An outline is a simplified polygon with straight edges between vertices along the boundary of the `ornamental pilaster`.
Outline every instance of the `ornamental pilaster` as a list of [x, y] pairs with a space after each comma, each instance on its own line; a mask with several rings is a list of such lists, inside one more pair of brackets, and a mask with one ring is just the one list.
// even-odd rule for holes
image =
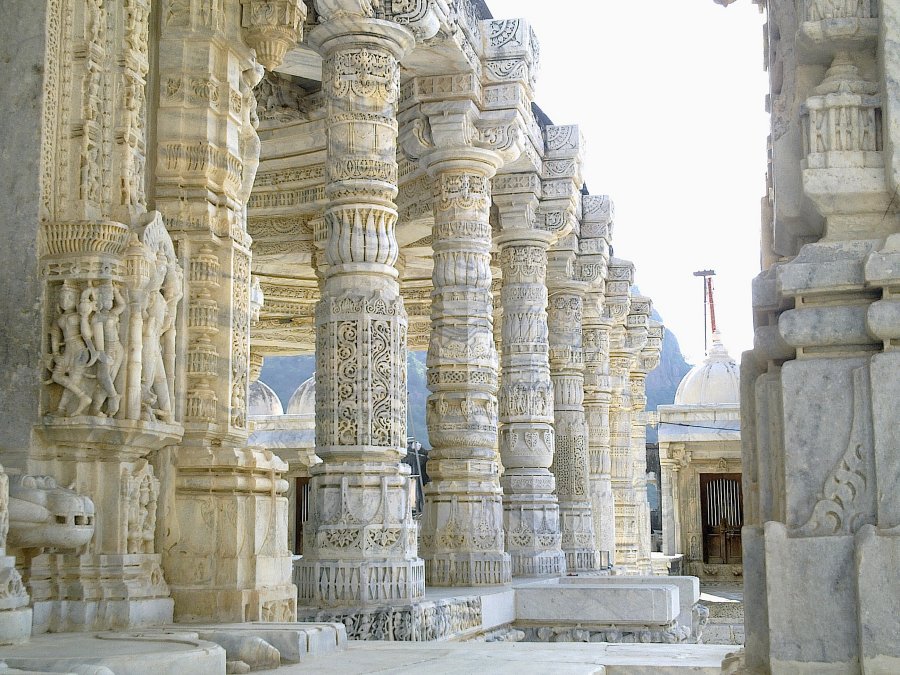
[[[251, 278], [250, 239], [246, 229], [246, 208], [259, 162], [260, 143], [254, 91], [264, 72], [244, 36], [260, 48], [270, 68], [279, 64], [261, 45], [266, 21], [286, 22], [298, 37], [302, 7], [290, 2], [257, 3], [228, 0], [218, 3], [188, 3], [166, 0], [159, 11], [159, 100], [156, 121], [157, 162], [154, 197], [164, 217], [185, 275], [184, 309], [177, 321], [178, 348], [183, 368], [177, 379], [174, 414], [185, 423], [185, 436], [181, 446], [164, 450], [156, 456], [162, 482], [160, 500], [167, 528], [158, 536], [176, 604], [177, 619], [243, 621], [296, 616], [296, 591], [291, 582], [291, 562], [287, 539], [287, 483], [280, 476], [288, 466], [269, 451], [246, 447], [248, 434], [247, 406], [250, 368]], [[244, 545], [271, 522], [272, 536], [255, 548]], [[207, 523], [199, 537], [194, 523]]]
[[589, 285], [576, 278], [575, 264], [578, 242], [575, 234], [570, 234], [551, 248], [548, 258], [548, 317], [551, 377], [554, 394], [554, 428], [556, 441], [554, 459], [551, 469], [556, 481], [556, 492], [559, 501], [563, 551], [566, 555], [567, 569], [574, 572], [595, 570], [598, 564], [589, 482], [588, 433], [584, 407], [584, 356], [582, 326], [584, 311], [584, 301]]
[[415, 45], [413, 33], [394, 22], [374, 18], [374, 9], [366, 2], [317, 2], [320, 24], [311, 30], [308, 42], [323, 55], [323, 91], [326, 103], [326, 210], [315, 239], [323, 246], [326, 265], [320, 265], [321, 298], [316, 311], [316, 453], [324, 462], [311, 469], [309, 517], [304, 529], [304, 557], [295, 569], [301, 605], [352, 607], [389, 602], [411, 603], [424, 595], [424, 564], [417, 554], [417, 526], [411, 514], [409, 467], [400, 463], [406, 448], [406, 394], [407, 320], [397, 278], [398, 243], [395, 237], [397, 180], [397, 105], [399, 97], [400, 58]]
[[[159, 480], [149, 460], [155, 450], [179, 441], [184, 431], [173, 404], [176, 392], [176, 318], [183, 309], [183, 269], [160, 212], [147, 209], [148, 97], [150, 2], [143, 0], [108, 3], [87, 1], [48, 4], [48, 32], [43, 130], [41, 220], [37, 249], [43, 287], [40, 416], [29, 457], [10, 457], [14, 495], [40, 503], [59, 483], [74, 487], [67, 495], [85, 509], [69, 532], [83, 556], [57, 552], [46, 529], [27, 522], [13, 522], [9, 546], [30, 549], [27, 573], [33, 600], [55, 616], [58, 630], [101, 629], [172, 620], [172, 603], [155, 542]], [[61, 570], [72, 583], [65, 591], [47, 581], [51, 570]], [[123, 623], [114, 623], [113, 615], [127, 617]]]
[[443, 89], [419, 78], [413, 84], [408, 109], [400, 116], [405, 126], [402, 136], [406, 154], [419, 160], [434, 181], [434, 193], [432, 325], [427, 360], [427, 380], [430, 394], [425, 408], [431, 448], [428, 470], [431, 481], [426, 488], [423, 545], [428, 584], [462, 586], [506, 583], [511, 579], [510, 558], [504, 550], [502, 499], [495, 450], [497, 442], [498, 361], [494, 341], [491, 259], [491, 177], [504, 162], [516, 159], [522, 147], [516, 113], [481, 113], [478, 107], [480, 89], [469, 80], [457, 82], [449, 100], [435, 100], [431, 92]]
[[662, 553], [666, 555], [675, 555], [683, 553], [681, 529], [681, 511], [679, 487], [679, 473], [686, 465], [684, 458], [684, 443], [660, 443], [660, 462], [661, 466], [660, 487], [660, 505], [662, 525]]
[[549, 470], [553, 461], [555, 442], [553, 426], [554, 414], [553, 384], [550, 377], [547, 314], [547, 251], [555, 236], [537, 226], [536, 213], [540, 191], [540, 178], [536, 173], [499, 175], [494, 182], [494, 200], [499, 209], [501, 232], [495, 239], [503, 272], [502, 387], [500, 394], [500, 450], [505, 472], [501, 480], [504, 492], [504, 524], [514, 575], [558, 575], [566, 570], [565, 557], [561, 549], [560, 515], [553, 474]]
[[588, 431], [588, 466], [595, 539], [597, 550], [606, 553], [607, 560], [611, 561], [615, 547], [615, 516], [611, 477], [610, 434], [610, 410], [611, 392], [609, 362], [609, 340], [613, 321], [604, 315], [604, 304], [614, 210], [611, 200], [606, 196], [585, 195], [582, 199], [582, 212], [581, 233], [576, 269], [580, 279], [589, 284], [584, 304], [583, 339], [585, 370], [584, 405]]

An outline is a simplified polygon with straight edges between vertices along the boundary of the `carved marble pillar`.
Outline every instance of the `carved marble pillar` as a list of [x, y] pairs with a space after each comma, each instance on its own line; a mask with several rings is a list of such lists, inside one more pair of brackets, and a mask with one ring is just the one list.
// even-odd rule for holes
[[[47, 6], [48, 32], [44, 105], [40, 235], [37, 250], [43, 285], [40, 414], [25, 464], [19, 457], [7, 465], [17, 505], [56, 499], [69, 502], [73, 512], [50, 524], [50, 515], [28, 507], [13, 516], [9, 541], [31, 591], [37, 632], [123, 628], [172, 621], [172, 604], [154, 543], [158, 481], [148, 460], [156, 450], [179, 440], [183, 432], [171, 405], [175, 379], [176, 316], [183, 293], [182, 269], [160, 213], [151, 209], [147, 198], [149, 41], [150, 7], [149, 0], [103, 3], [98, 0], [68, 0]], [[78, 494], [57, 485], [72, 485]]]
[[515, 182], [504, 176], [509, 192], [494, 197], [500, 209], [502, 232], [495, 240], [500, 250], [500, 261], [503, 273], [502, 389], [500, 393], [500, 449], [505, 472], [501, 480], [504, 491], [504, 520], [508, 550], [512, 558], [513, 574], [517, 576], [562, 574], [566, 568], [565, 557], [561, 549], [560, 517], [554, 477], [550, 472], [555, 446], [553, 426], [554, 412], [553, 386], [550, 378], [546, 282], [547, 250], [555, 236], [535, 227], [536, 191], [527, 191], [529, 186], [541, 187], [535, 175], [533, 182], [527, 174], [521, 181], [526, 191], [516, 191]]
[[504, 552], [502, 499], [494, 448], [497, 437], [497, 358], [493, 336], [490, 257], [491, 227], [488, 218], [491, 202], [490, 179], [503, 160], [500, 154], [482, 146], [472, 135], [481, 122], [478, 109], [472, 100], [422, 104], [420, 123], [426, 124], [435, 146], [415, 152], [434, 180], [434, 195], [432, 329], [428, 354], [428, 383], [427, 424], [432, 446], [427, 469], [432, 480], [426, 489], [423, 552], [426, 562], [426, 577], [428, 584], [464, 586], [507, 583], [510, 579], [509, 555]]
[[398, 245], [395, 237], [397, 180], [397, 124], [395, 112], [399, 93], [400, 59], [414, 44], [413, 34], [396, 23], [372, 18], [362, 3], [319, 2], [320, 24], [310, 33], [310, 42], [323, 56], [323, 91], [326, 98], [327, 172], [325, 219], [316, 230], [316, 241], [323, 242], [327, 266], [320, 266], [322, 297], [316, 312], [317, 352], [316, 389], [316, 452], [324, 462], [311, 469], [310, 514], [304, 529], [304, 556], [295, 570], [301, 605], [355, 607], [375, 603], [411, 603], [424, 595], [424, 563], [417, 555], [417, 526], [411, 515], [409, 467], [400, 462], [406, 447], [406, 345], [407, 319], [397, 280]]
[[193, 3], [165, 0], [159, 9], [159, 91], [155, 196], [157, 207], [163, 212], [185, 274], [185, 306], [177, 321], [177, 349], [182, 367], [174, 387], [173, 414], [185, 424], [183, 443], [159, 452], [155, 461], [160, 477], [161, 527], [157, 538], [176, 603], [176, 619], [209, 621], [290, 620], [296, 616], [296, 592], [291, 582], [291, 562], [287, 539], [286, 464], [268, 450], [247, 447], [251, 304], [250, 239], [246, 230], [246, 208], [258, 166], [260, 146], [253, 89], [264, 73], [244, 39], [260, 48], [264, 39], [288, 35], [297, 40], [304, 7], [295, 0], [272, 3], [233, 0]]
[[582, 328], [584, 298], [589, 284], [574, 279], [577, 238], [572, 233], [550, 250], [548, 269], [548, 317], [551, 379], [553, 384], [554, 409], [555, 452], [551, 471], [555, 478], [557, 496], [559, 501], [562, 544], [568, 572], [594, 571], [598, 564], [589, 482], [588, 433], [584, 407], [584, 361]]
[[609, 264], [609, 274], [606, 288], [605, 313], [613, 323], [610, 332], [610, 439], [611, 479], [615, 504], [615, 529], [616, 541], [614, 563], [628, 571], [635, 571], [637, 556], [634, 503], [634, 477], [631, 447], [631, 418], [632, 410], [629, 377], [634, 355], [628, 348], [626, 326], [630, 303], [630, 290], [633, 282], [634, 266], [630, 262], [613, 258]]
[[604, 301], [614, 214], [614, 206], [607, 195], [583, 195], [582, 200], [582, 217], [579, 241], [579, 254], [576, 268], [579, 279], [589, 284], [585, 298], [582, 325], [584, 360], [584, 408], [588, 431], [588, 455], [589, 487], [594, 525], [595, 544], [598, 551], [606, 552], [606, 560], [611, 564], [615, 547], [615, 529], [614, 502], [611, 483], [611, 473], [609, 413], [611, 394], [609, 378], [609, 334], [612, 323], [604, 314]]
[[627, 348], [633, 356], [628, 376], [628, 387], [630, 388], [631, 424], [630, 434], [631, 442], [630, 460], [632, 464], [632, 479], [633, 483], [631, 508], [635, 522], [627, 527], [633, 527], [634, 535], [633, 540], [637, 549], [637, 571], [642, 574], [650, 574], [652, 570], [650, 564], [650, 515], [646, 487], [646, 395], [645, 390], [646, 376], [649, 369], [644, 363], [644, 351], [648, 344], [650, 304], [649, 299], [633, 295], [627, 320]]
[[588, 426], [590, 489], [596, 546], [598, 551], [607, 552], [609, 563], [613, 561], [616, 540], [615, 503], [612, 486], [610, 410], [612, 396], [609, 361], [609, 336], [611, 328], [611, 321], [590, 308], [592, 304], [601, 304], [602, 300], [589, 294], [583, 326], [585, 353], [585, 414]]

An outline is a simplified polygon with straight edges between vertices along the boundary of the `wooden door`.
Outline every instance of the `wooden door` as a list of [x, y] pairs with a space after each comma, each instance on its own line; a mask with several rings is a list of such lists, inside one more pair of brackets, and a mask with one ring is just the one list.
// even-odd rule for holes
[[742, 560], [741, 529], [743, 521], [741, 474], [700, 474], [700, 480], [703, 529], [703, 560], [709, 564], [740, 564]]

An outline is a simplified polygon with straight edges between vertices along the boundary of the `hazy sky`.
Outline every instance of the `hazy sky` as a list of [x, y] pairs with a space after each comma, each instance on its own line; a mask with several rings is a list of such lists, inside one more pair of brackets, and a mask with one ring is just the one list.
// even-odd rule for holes
[[586, 140], [585, 180], [592, 194], [610, 194], [616, 206], [615, 255], [637, 264], [636, 281], [677, 336], [688, 361], [695, 362], [703, 357], [702, 285], [692, 272], [710, 267], [718, 273], [714, 280], [717, 321], [733, 357], [752, 346], [750, 282], [759, 270], [759, 206], [765, 187], [767, 116], [763, 110], [767, 83], [763, 68], [762, 17], [750, 0], [743, 0], [725, 9], [710, 0], [487, 0], [495, 18], [527, 18], [541, 43], [541, 67], [537, 88], [537, 102], [556, 124], [578, 124]]

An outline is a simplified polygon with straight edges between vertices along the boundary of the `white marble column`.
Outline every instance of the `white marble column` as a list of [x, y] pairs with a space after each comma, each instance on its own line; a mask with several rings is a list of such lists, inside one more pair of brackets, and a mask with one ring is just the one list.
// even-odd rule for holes
[[604, 195], [582, 195], [582, 216], [577, 267], [579, 278], [589, 284], [585, 298], [582, 325], [584, 360], [584, 406], [588, 432], [589, 487], [593, 514], [595, 543], [598, 551], [605, 552], [606, 560], [611, 564], [615, 547], [615, 522], [611, 475], [609, 414], [611, 394], [609, 376], [609, 334], [612, 323], [604, 314], [604, 302], [615, 207], [609, 197]]
[[[585, 413], [588, 426], [590, 487], [596, 547], [598, 551], [607, 552], [609, 563], [613, 561], [616, 539], [615, 504], [612, 486], [610, 411], [612, 395], [609, 367], [609, 335], [611, 327], [610, 320], [589, 309], [589, 301], [584, 323], [585, 365]], [[593, 298], [594, 302], [599, 303], [600, 298]]]
[[647, 501], [646, 480], [646, 399], [645, 390], [646, 372], [642, 369], [640, 351], [634, 359], [634, 364], [629, 374], [629, 384], [631, 392], [631, 461], [633, 465], [633, 489], [635, 528], [635, 539], [637, 546], [637, 559], [638, 571], [642, 574], [651, 574], [650, 559], [650, 540], [649, 505]]
[[256, 0], [226, 0], [220, 3], [165, 2], [159, 9], [159, 99], [156, 123], [157, 158], [154, 197], [173, 239], [185, 276], [184, 308], [175, 326], [178, 374], [173, 391], [173, 414], [185, 424], [183, 443], [160, 451], [155, 461], [160, 477], [160, 531], [157, 537], [176, 603], [175, 619], [238, 621], [295, 619], [297, 591], [291, 582], [291, 561], [287, 538], [286, 464], [268, 450], [247, 447], [251, 309], [250, 238], [246, 230], [246, 207], [255, 179], [260, 149], [253, 89], [263, 75], [263, 67], [276, 68], [287, 44], [299, 40], [306, 8], [296, 0], [263, 3]]
[[428, 430], [432, 446], [427, 469], [432, 482], [426, 487], [423, 545], [427, 584], [461, 586], [507, 583], [511, 579], [509, 556], [504, 550], [502, 499], [496, 458], [498, 365], [494, 339], [491, 259], [490, 180], [508, 153], [518, 154], [518, 146], [493, 149], [471, 130], [494, 125], [494, 136], [511, 137], [504, 127], [515, 118], [483, 118], [477, 105], [477, 89], [470, 89], [469, 100], [435, 101], [425, 92], [440, 91], [431, 78], [419, 78], [413, 83], [411, 100], [420, 103], [404, 112], [404, 147], [408, 154], [418, 158], [434, 181], [432, 328], [427, 359], [429, 396], [426, 409]]
[[636, 571], [637, 553], [634, 501], [634, 470], [631, 447], [631, 417], [632, 411], [629, 375], [634, 357], [628, 346], [626, 327], [631, 300], [630, 291], [634, 275], [634, 266], [630, 262], [614, 258], [609, 262], [609, 273], [606, 290], [605, 310], [607, 315], [613, 322], [610, 332], [610, 436], [611, 480], [615, 503], [615, 528], [616, 542], [614, 563], [630, 572]]
[[412, 32], [396, 23], [373, 18], [360, 5], [319, 2], [320, 24], [311, 31], [309, 41], [323, 56], [323, 91], [327, 101], [326, 216], [315, 237], [324, 243], [326, 261], [321, 300], [317, 308], [316, 453], [324, 462], [311, 469], [310, 514], [304, 529], [304, 557], [295, 570], [301, 605], [352, 607], [376, 603], [410, 603], [424, 594], [424, 564], [417, 554], [417, 527], [411, 513], [408, 467], [400, 463], [406, 444], [406, 319], [395, 267], [399, 251], [396, 239], [397, 132], [396, 107], [399, 94], [400, 58], [415, 44]]
[[523, 576], [559, 574], [565, 572], [565, 558], [561, 548], [560, 516], [554, 477], [550, 472], [555, 446], [553, 426], [554, 403], [548, 356], [547, 297], [546, 278], [547, 250], [554, 236], [534, 226], [535, 193], [524, 192], [499, 195], [494, 198], [500, 209], [503, 232], [494, 239], [500, 249], [500, 262], [503, 272], [502, 389], [500, 395], [500, 450], [505, 472], [501, 480], [504, 491], [504, 520], [508, 550], [512, 558], [513, 574]]
[[636, 548], [636, 572], [643, 574], [651, 574], [650, 554], [649, 506], [646, 495], [646, 403], [645, 384], [647, 371], [643, 363], [643, 351], [648, 341], [650, 300], [640, 296], [632, 296], [627, 323], [626, 348], [632, 356], [628, 376], [629, 400], [631, 405], [630, 418], [630, 455], [632, 488], [630, 492], [629, 519], [634, 519], [625, 526], [633, 531], [633, 542]]
[[556, 493], [559, 500], [563, 550], [566, 556], [567, 570], [573, 572], [596, 570], [598, 564], [589, 484], [588, 435], [584, 406], [584, 358], [582, 336], [583, 305], [588, 284], [574, 278], [577, 239], [573, 233], [556, 245], [549, 253], [548, 290], [549, 294], [548, 315], [551, 377], [554, 394], [554, 427], [556, 443], [553, 463], [551, 469], [556, 481]]

